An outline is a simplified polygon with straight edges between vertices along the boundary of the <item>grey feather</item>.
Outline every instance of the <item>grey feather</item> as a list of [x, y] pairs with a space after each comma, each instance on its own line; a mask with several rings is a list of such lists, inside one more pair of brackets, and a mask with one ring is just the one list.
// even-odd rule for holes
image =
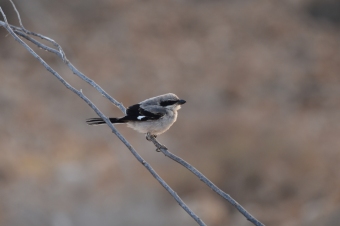
[[167, 113], [167, 109], [158, 105], [147, 105], [145, 106], [141, 105], [141, 108], [145, 110], [154, 114], [161, 115], [165, 115]]
[[151, 105], [159, 105], [160, 103], [160, 102], [168, 100], [179, 100], [179, 99], [176, 95], [172, 93], [167, 93], [169, 94], [166, 94], [150, 98], [143, 101], [138, 104], [141, 104], [142, 106]]

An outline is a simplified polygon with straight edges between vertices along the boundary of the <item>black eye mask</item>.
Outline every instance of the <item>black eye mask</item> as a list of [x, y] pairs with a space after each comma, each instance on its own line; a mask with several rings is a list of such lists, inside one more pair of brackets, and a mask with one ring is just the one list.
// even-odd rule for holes
[[164, 107], [167, 106], [173, 105], [177, 103], [179, 101], [175, 100], [165, 100], [167, 101], [163, 101], [159, 104]]

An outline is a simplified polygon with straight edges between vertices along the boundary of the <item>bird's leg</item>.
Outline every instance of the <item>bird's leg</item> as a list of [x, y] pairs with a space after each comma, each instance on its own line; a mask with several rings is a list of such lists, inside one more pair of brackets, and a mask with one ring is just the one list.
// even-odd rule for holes
[[152, 141], [152, 137], [155, 138], [158, 136], [156, 135], [154, 135], [148, 132], [146, 135], [146, 140], [151, 141]]
[[146, 139], [149, 141], [153, 142], [156, 147], [157, 147], [156, 151], [159, 152], [160, 152], [160, 149], [167, 149], [166, 146], [165, 146], [161, 144], [156, 140], [154, 139], [158, 136], [156, 135], [154, 135], [148, 132], [146, 135]]

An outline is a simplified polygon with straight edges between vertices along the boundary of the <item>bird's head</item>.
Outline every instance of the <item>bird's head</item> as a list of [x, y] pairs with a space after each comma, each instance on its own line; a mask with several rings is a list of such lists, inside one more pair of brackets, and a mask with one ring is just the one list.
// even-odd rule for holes
[[178, 110], [182, 107], [180, 106], [186, 103], [186, 101], [182, 99], [179, 99], [176, 95], [172, 93], [168, 93], [168, 94], [161, 95], [159, 99], [159, 105], [172, 110]]

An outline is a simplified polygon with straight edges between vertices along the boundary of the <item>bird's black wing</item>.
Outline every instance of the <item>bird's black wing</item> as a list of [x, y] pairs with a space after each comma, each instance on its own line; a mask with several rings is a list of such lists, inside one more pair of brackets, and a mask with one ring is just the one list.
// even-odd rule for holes
[[126, 112], [126, 116], [134, 117], [133, 116], [136, 118], [139, 116], [140, 116], [139, 110], [140, 108], [140, 104], [137, 104], [133, 105], [127, 108]]
[[158, 106], [152, 107], [143, 107], [139, 104], [137, 104], [130, 106], [126, 111], [126, 115], [127, 116], [123, 117], [124, 122], [125, 120], [130, 121], [149, 121], [156, 120], [162, 117], [166, 113], [163, 111], [157, 110], [158, 108]]

